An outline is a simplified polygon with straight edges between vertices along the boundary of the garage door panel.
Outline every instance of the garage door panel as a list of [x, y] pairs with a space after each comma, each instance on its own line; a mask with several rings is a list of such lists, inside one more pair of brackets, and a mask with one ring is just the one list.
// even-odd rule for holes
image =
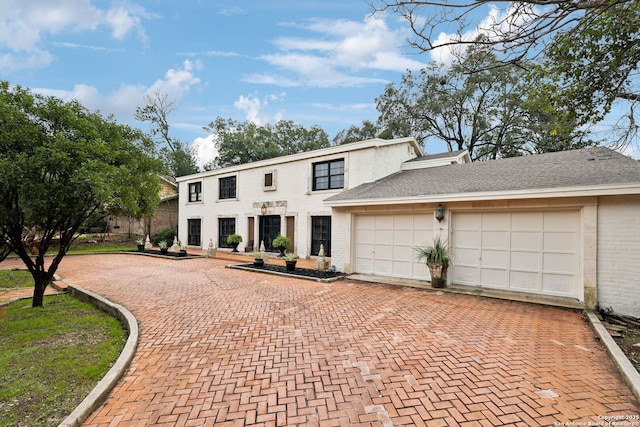
[[[464, 213], [460, 215], [454, 213], [452, 217], [452, 231], [453, 261], [452, 276], [454, 283], [483, 287], [502, 288], [520, 291], [570, 297], [582, 297], [578, 284], [580, 280], [580, 211], [533, 211], [531, 212], [486, 212]], [[474, 230], [472, 224], [478, 225]]]
[[573, 252], [575, 251], [576, 243], [576, 233], [558, 232], [545, 232], [543, 240], [543, 247], [545, 251]]
[[539, 232], [525, 231], [512, 231], [510, 239], [510, 246], [512, 250], [519, 250], [540, 251], [540, 243]]
[[544, 223], [543, 225], [545, 230], [570, 231], [578, 231], [579, 221], [579, 217], [572, 215], [567, 215], [566, 212], [559, 211], [557, 212], [545, 212], [543, 217]]
[[502, 231], [483, 231], [481, 235], [482, 243], [482, 247], [489, 248], [505, 250], [509, 247], [509, 236], [508, 232]]
[[577, 267], [575, 257], [573, 254], [543, 254], [543, 272], [549, 272], [558, 273], [571, 274], [575, 271]]
[[481, 240], [481, 235], [479, 231], [475, 230], [467, 230], [457, 231], [456, 229], [456, 246], [462, 248], [475, 248], [479, 247]]
[[495, 288], [499, 288], [504, 289], [508, 288], [508, 274], [506, 270], [498, 269], [483, 268], [481, 271], [481, 282], [487, 286]]
[[539, 275], [537, 271], [532, 272], [516, 271], [512, 270], [510, 276], [510, 288], [514, 290], [523, 291], [530, 291], [535, 290], [539, 288]]
[[394, 230], [393, 237], [393, 244], [396, 245], [405, 245], [409, 243], [413, 242], [414, 237], [412, 231], [410, 230]]
[[511, 230], [520, 231], [532, 231], [536, 232], [542, 228], [542, 213], [538, 212], [520, 212], [511, 214]]
[[566, 294], [571, 291], [574, 286], [575, 280], [573, 276], [556, 274], [544, 274], [542, 281], [543, 290], [547, 293], [562, 295]]
[[480, 281], [480, 269], [474, 267], [464, 266], [456, 264], [454, 268], [455, 274], [455, 283], [463, 285], [468, 285], [473, 286], [477, 285]]
[[533, 272], [536, 272], [540, 270], [539, 254], [535, 252], [512, 251], [511, 253], [510, 266], [512, 270], [521, 270]]
[[510, 225], [510, 214], [506, 213], [502, 214], [498, 213], [499, 214], [487, 215], [482, 216], [481, 224], [483, 230], [508, 230]]
[[488, 267], [492, 267], [503, 268], [505, 269], [509, 267], [509, 257], [507, 252], [505, 251], [487, 250], [483, 250], [481, 260], [483, 266]]

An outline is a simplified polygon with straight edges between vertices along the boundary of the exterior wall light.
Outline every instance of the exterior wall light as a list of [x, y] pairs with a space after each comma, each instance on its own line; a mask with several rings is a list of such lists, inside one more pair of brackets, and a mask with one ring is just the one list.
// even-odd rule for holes
[[266, 215], [267, 211], [267, 207], [265, 203], [263, 203], [260, 210], [262, 215]]
[[440, 204], [439, 203], [435, 210], [435, 217], [440, 223], [445, 217], [445, 211], [444, 207]]

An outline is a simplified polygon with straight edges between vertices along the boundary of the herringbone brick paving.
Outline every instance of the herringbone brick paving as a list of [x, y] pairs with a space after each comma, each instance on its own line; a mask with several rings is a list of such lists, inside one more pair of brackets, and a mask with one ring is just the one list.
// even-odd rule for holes
[[127, 307], [140, 323], [140, 338], [137, 353], [127, 373], [105, 401], [83, 425], [88, 426], [386, 426], [397, 425], [460, 426], [548, 426], [561, 423], [602, 422], [599, 416], [637, 415], [640, 407], [580, 313], [555, 308], [409, 288], [344, 281], [327, 284], [226, 269], [222, 260], [204, 259], [176, 261], [126, 255], [66, 257], [59, 274], [68, 281], [91, 290]]

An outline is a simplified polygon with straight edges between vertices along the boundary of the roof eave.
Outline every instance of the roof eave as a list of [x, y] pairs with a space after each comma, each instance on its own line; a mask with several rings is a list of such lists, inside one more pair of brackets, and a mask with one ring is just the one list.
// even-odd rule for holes
[[616, 184], [582, 187], [566, 187], [516, 190], [491, 192], [456, 193], [446, 194], [436, 194], [405, 197], [358, 199], [342, 200], [325, 200], [324, 203], [326, 207], [376, 206], [400, 204], [429, 203], [458, 202], [500, 200], [580, 197], [620, 195], [640, 195], [640, 183], [629, 183], [627, 184]]

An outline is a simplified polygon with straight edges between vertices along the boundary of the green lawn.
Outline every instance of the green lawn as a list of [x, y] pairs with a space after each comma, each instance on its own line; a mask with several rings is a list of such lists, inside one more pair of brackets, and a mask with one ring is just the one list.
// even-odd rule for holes
[[0, 270], [0, 290], [4, 290], [20, 288], [24, 288], [33, 287], [34, 283], [32, 276], [28, 270], [24, 269], [25, 270]]
[[45, 297], [44, 308], [31, 308], [31, 300], [22, 300], [0, 308], [0, 399], [0, 427], [19, 426], [46, 426], [57, 425], [73, 411], [111, 367], [118, 357], [126, 340], [126, 335], [119, 321], [91, 305], [77, 300], [67, 295]]

